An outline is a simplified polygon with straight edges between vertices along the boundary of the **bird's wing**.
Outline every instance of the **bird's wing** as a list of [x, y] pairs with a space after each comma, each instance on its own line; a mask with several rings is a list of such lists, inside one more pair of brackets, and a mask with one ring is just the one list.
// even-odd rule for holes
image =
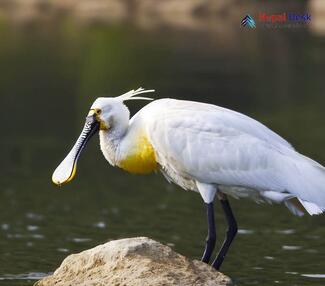
[[[146, 106], [143, 111], [148, 136], [157, 154], [161, 164], [168, 168], [172, 168], [179, 173], [204, 183], [212, 183], [245, 187], [264, 191], [287, 192], [307, 201], [314, 202], [322, 198], [321, 206], [325, 208], [325, 172], [323, 167], [310, 159], [306, 158], [295, 151], [289, 143], [260, 123], [242, 114], [212, 105], [193, 102], [166, 99], [154, 102]], [[324, 182], [323, 193], [319, 196], [319, 188]], [[315, 184], [315, 179], [321, 175], [321, 179], [317, 179]]]
[[[287, 141], [261, 123], [241, 113], [225, 108], [210, 104], [197, 102], [171, 99], [160, 99], [162, 100], [157, 100], [147, 105], [143, 110], [146, 115], [150, 117], [153, 116], [158, 119], [161, 120], [171, 119], [183, 116], [187, 116], [186, 120], [183, 121], [183, 126], [187, 126], [192, 129], [197, 128], [213, 132], [219, 130], [221, 125], [225, 126], [243, 133], [248, 134], [277, 146], [284, 146], [291, 149], [294, 149]], [[187, 119], [194, 117], [198, 120], [193, 127], [192, 121]]]

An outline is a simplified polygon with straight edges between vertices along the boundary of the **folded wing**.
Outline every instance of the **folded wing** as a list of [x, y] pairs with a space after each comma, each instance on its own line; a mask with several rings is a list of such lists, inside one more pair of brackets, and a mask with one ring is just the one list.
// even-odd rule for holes
[[[146, 124], [148, 136], [157, 153], [160, 163], [167, 168], [171, 168], [200, 182], [231, 186], [250, 188], [263, 192], [273, 192], [291, 194], [282, 198], [298, 197], [310, 214], [323, 212], [325, 207], [325, 169], [318, 163], [296, 152], [287, 141], [260, 123], [242, 114], [226, 109], [212, 105], [193, 102], [165, 99], [153, 102], [146, 107], [143, 114]], [[268, 193], [274, 197], [274, 193]]]

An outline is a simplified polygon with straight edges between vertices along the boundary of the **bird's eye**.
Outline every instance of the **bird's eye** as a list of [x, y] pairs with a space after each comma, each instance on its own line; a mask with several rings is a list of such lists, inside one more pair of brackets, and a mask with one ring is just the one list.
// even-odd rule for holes
[[96, 114], [99, 114], [97, 115], [101, 114], [102, 110], [101, 112], [101, 109], [97, 109], [96, 112]]

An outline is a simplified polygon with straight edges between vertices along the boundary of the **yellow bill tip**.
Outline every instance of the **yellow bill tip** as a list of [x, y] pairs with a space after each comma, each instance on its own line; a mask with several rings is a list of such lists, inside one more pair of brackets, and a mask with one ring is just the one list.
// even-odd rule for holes
[[55, 185], [60, 187], [64, 184], [68, 183], [69, 182], [75, 177], [76, 173], [76, 164], [74, 164], [70, 176], [69, 176], [64, 180], [61, 176], [61, 180], [57, 178], [58, 174], [59, 173], [55, 172], [54, 173], [52, 177], [52, 181]]
[[59, 181], [57, 181], [52, 178], [52, 180], [53, 184], [59, 187], [63, 184]]

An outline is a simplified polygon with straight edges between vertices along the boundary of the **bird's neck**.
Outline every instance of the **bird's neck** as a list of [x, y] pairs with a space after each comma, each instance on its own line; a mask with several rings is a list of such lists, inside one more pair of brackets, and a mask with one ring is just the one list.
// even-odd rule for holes
[[100, 131], [100, 144], [102, 152], [111, 165], [115, 166], [115, 165], [131, 173], [146, 174], [156, 170], [158, 166], [154, 150], [147, 137], [141, 125], [142, 124], [133, 124], [127, 128], [123, 133], [119, 132], [120, 133], [104, 130]]
[[100, 130], [99, 134], [100, 140], [100, 147], [104, 156], [109, 163], [114, 167], [117, 163], [119, 159], [118, 152], [120, 144], [124, 137], [127, 132], [127, 128], [126, 128], [122, 130], [118, 129], [119, 130]]

